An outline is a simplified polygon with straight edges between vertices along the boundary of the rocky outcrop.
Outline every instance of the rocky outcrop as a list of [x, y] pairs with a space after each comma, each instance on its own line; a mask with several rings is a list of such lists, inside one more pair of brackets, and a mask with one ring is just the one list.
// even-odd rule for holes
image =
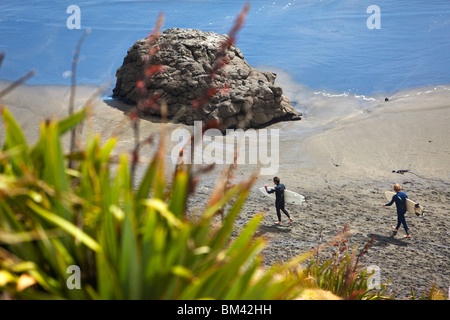
[[[164, 101], [167, 105], [168, 117], [190, 125], [195, 121], [200, 120], [207, 122], [211, 120], [219, 120], [228, 128], [240, 128], [261, 127], [278, 121], [291, 120], [301, 120], [301, 114], [296, 110], [285, 96], [281, 87], [275, 85], [276, 74], [268, 72], [261, 72], [249, 66], [240, 50], [232, 45], [228, 51], [228, 63], [218, 71], [212, 82], [208, 82], [208, 78], [213, 69], [217, 54], [221, 44], [227, 36], [214, 33], [190, 29], [181, 29], [176, 28], [167, 30], [160, 35], [156, 42], [159, 50], [152, 56], [151, 65], [163, 65], [163, 72], [156, 73], [144, 84], [147, 93], [151, 96], [158, 95], [160, 102]], [[113, 96], [130, 104], [135, 104], [140, 97], [140, 90], [136, 85], [139, 80], [143, 78], [145, 61], [149, 59], [149, 48], [146, 40], [138, 40], [128, 51], [122, 66], [117, 71], [117, 78], [116, 85], [113, 91]], [[219, 88], [208, 99], [207, 103], [201, 104], [192, 104], [197, 99], [205, 95], [210, 87]], [[147, 107], [144, 112], [150, 115], [160, 115], [160, 108]]]

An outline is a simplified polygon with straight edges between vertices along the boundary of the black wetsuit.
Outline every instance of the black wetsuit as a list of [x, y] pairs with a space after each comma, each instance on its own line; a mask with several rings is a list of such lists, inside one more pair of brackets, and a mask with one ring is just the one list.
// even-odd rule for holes
[[285, 208], [284, 193], [285, 188], [284, 184], [280, 183], [272, 189], [270, 190], [265, 189], [269, 194], [275, 192], [276, 197], [275, 204], [277, 214], [278, 218], [278, 221], [281, 221], [281, 214], [280, 209], [290, 220], [290, 216], [288, 212]]

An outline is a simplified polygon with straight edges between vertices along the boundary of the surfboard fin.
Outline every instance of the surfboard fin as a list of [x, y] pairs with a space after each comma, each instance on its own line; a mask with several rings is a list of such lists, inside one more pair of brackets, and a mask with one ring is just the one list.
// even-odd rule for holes
[[423, 217], [423, 214], [424, 208], [421, 213], [420, 211], [420, 208], [419, 203], [416, 203], [415, 206], [415, 212], [416, 216], [420, 216], [421, 214]]

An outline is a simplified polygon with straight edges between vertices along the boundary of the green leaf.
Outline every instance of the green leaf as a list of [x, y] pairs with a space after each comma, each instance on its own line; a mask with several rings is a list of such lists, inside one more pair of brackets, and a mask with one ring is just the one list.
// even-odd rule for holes
[[138, 299], [141, 294], [141, 286], [140, 255], [137, 240], [137, 225], [132, 198], [130, 175], [129, 174], [127, 158], [125, 155], [122, 155], [116, 179], [116, 183], [122, 202], [123, 211], [125, 216], [122, 223], [122, 230], [119, 269], [119, 275], [125, 298], [132, 299]]
[[191, 270], [190, 270], [183, 266], [179, 265], [175, 266], [170, 271], [176, 276], [182, 277], [188, 279], [192, 279], [194, 276]]
[[135, 232], [132, 226], [130, 215], [126, 215], [123, 226], [123, 230], [121, 252], [119, 275], [120, 277], [125, 297], [129, 299], [139, 299], [141, 290], [141, 280], [140, 261]]
[[160, 165], [160, 161], [159, 163], [160, 158], [155, 155], [152, 160], [151, 164], [148, 166], [144, 176], [141, 181], [136, 193], [135, 196], [136, 201], [139, 202], [140, 200], [148, 198], [150, 191], [155, 179], [158, 168]]
[[[0, 244], [16, 244], [25, 242], [29, 242], [43, 239], [41, 234], [35, 231], [23, 232], [11, 233], [5, 232], [0, 230]], [[47, 230], [45, 236], [47, 239], [55, 237], [60, 237], [61, 235], [60, 230], [56, 229], [52, 230]]]
[[176, 174], [174, 181], [170, 202], [169, 206], [169, 210], [178, 218], [183, 217], [189, 189], [189, 180], [188, 173], [182, 170], [178, 170]]
[[84, 232], [80, 229], [68, 221], [62, 218], [57, 215], [42, 208], [34, 203], [30, 200], [26, 201], [27, 206], [40, 216], [46, 220], [50, 222], [59, 227], [77, 239], [78, 239], [84, 244], [92, 250], [96, 252], [100, 252], [101, 248], [97, 242]]
[[11, 153], [9, 158], [14, 171], [18, 175], [22, 175], [23, 167], [31, 168], [31, 160], [28, 154], [28, 148], [26, 140], [22, 130], [19, 126], [14, 117], [7, 108], [3, 107], [0, 109], [5, 125], [5, 139], [3, 148], [4, 150], [17, 149], [16, 151]]
[[221, 248], [225, 245], [232, 233], [234, 228], [234, 223], [236, 218], [240, 212], [242, 207], [244, 204], [251, 186], [249, 183], [241, 184], [241, 189], [239, 193], [238, 197], [229, 211], [226, 216], [224, 222], [222, 226], [217, 233], [212, 243], [211, 247], [217, 248]]
[[5, 137], [5, 150], [19, 145], [27, 145], [25, 137], [22, 130], [16, 121], [14, 117], [6, 107], [1, 107], [0, 111], [1, 111], [2, 115], [5, 125], [6, 136]]
[[174, 227], [179, 228], [182, 224], [181, 220], [180, 220], [170, 211], [168, 207], [162, 200], [158, 199], [150, 199], [142, 201], [143, 204], [149, 208], [153, 209], [160, 213], [162, 217], [164, 217], [169, 224]]
[[228, 250], [228, 254], [232, 254], [234, 252], [239, 252], [244, 248], [247, 246], [254, 234], [263, 218], [263, 214], [258, 214], [254, 217], [253, 217], [243, 230], [242, 230], [237, 238]]
[[58, 129], [59, 135], [62, 135], [72, 129], [81, 122], [85, 119], [88, 109], [84, 108], [63, 119], [58, 122]]

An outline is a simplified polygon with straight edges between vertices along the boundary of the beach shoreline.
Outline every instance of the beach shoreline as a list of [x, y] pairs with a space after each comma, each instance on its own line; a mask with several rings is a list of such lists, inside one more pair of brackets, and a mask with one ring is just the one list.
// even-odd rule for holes
[[[278, 123], [268, 127], [280, 131], [279, 155], [280, 167], [277, 174], [288, 188], [305, 196], [307, 202], [301, 207], [286, 205], [295, 222], [291, 227], [282, 216], [284, 224], [280, 227], [274, 224], [276, 216], [273, 201], [260, 193], [257, 188], [266, 184], [272, 185], [272, 176], [259, 176], [236, 224], [237, 231], [257, 212], [266, 212], [257, 234], [267, 239], [267, 247], [262, 251], [265, 265], [286, 261], [315, 247], [322, 235], [322, 243], [330, 240], [347, 224], [352, 234], [349, 243], [357, 245], [359, 251], [373, 236], [375, 240], [363, 262], [365, 266], [375, 265], [380, 268], [382, 283], [391, 280], [390, 289], [397, 293], [395, 298], [402, 299], [410, 296], [410, 285], [419, 296], [434, 284], [445, 293], [450, 285], [450, 136], [450, 89], [434, 93], [422, 88], [396, 94], [387, 101], [370, 101], [361, 107], [361, 101], [351, 97], [326, 97], [317, 102], [313, 94], [302, 102], [307, 111], [307, 117], [303, 121]], [[70, 87], [22, 86], [4, 98], [3, 102], [12, 112], [31, 140], [37, 136], [40, 121], [53, 116], [61, 117], [66, 116]], [[93, 115], [87, 122], [87, 133], [98, 133], [105, 139], [113, 135], [118, 136], [117, 152], [129, 152], [133, 144], [133, 135], [125, 114], [126, 109], [106, 99], [98, 99], [93, 102]], [[423, 218], [407, 214], [406, 218], [411, 231], [412, 239], [403, 239], [403, 227], [394, 237], [391, 226], [396, 224], [395, 207], [383, 208], [382, 204], [387, 202], [383, 194], [395, 183], [400, 183], [409, 197], [426, 207]], [[219, 166], [213, 173], [202, 177], [196, 195], [188, 201], [193, 210], [201, 210], [213, 189], [218, 172], [223, 167]], [[141, 122], [142, 137], [161, 132], [161, 123], [145, 120]], [[82, 106], [97, 88], [89, 86], [78, 86], [76, 105]], [[237, 180], [249, 178], [258, 166], [241, 164], [236, 171]], [[168, 132], [185, 125], [168, 124]], [[151, 149], [143, 151], [143, 158], [151, 156]], [[4, 137], [3, 124], [0, 124], [0, 140]], [[299, 99], [294, 90], [291, 94], [291, 100]], [[409, 170], [403, 174], [394, 173], [397, 170]], [[343, 106], [350, 106], [347, 110], [342, 110]]]

